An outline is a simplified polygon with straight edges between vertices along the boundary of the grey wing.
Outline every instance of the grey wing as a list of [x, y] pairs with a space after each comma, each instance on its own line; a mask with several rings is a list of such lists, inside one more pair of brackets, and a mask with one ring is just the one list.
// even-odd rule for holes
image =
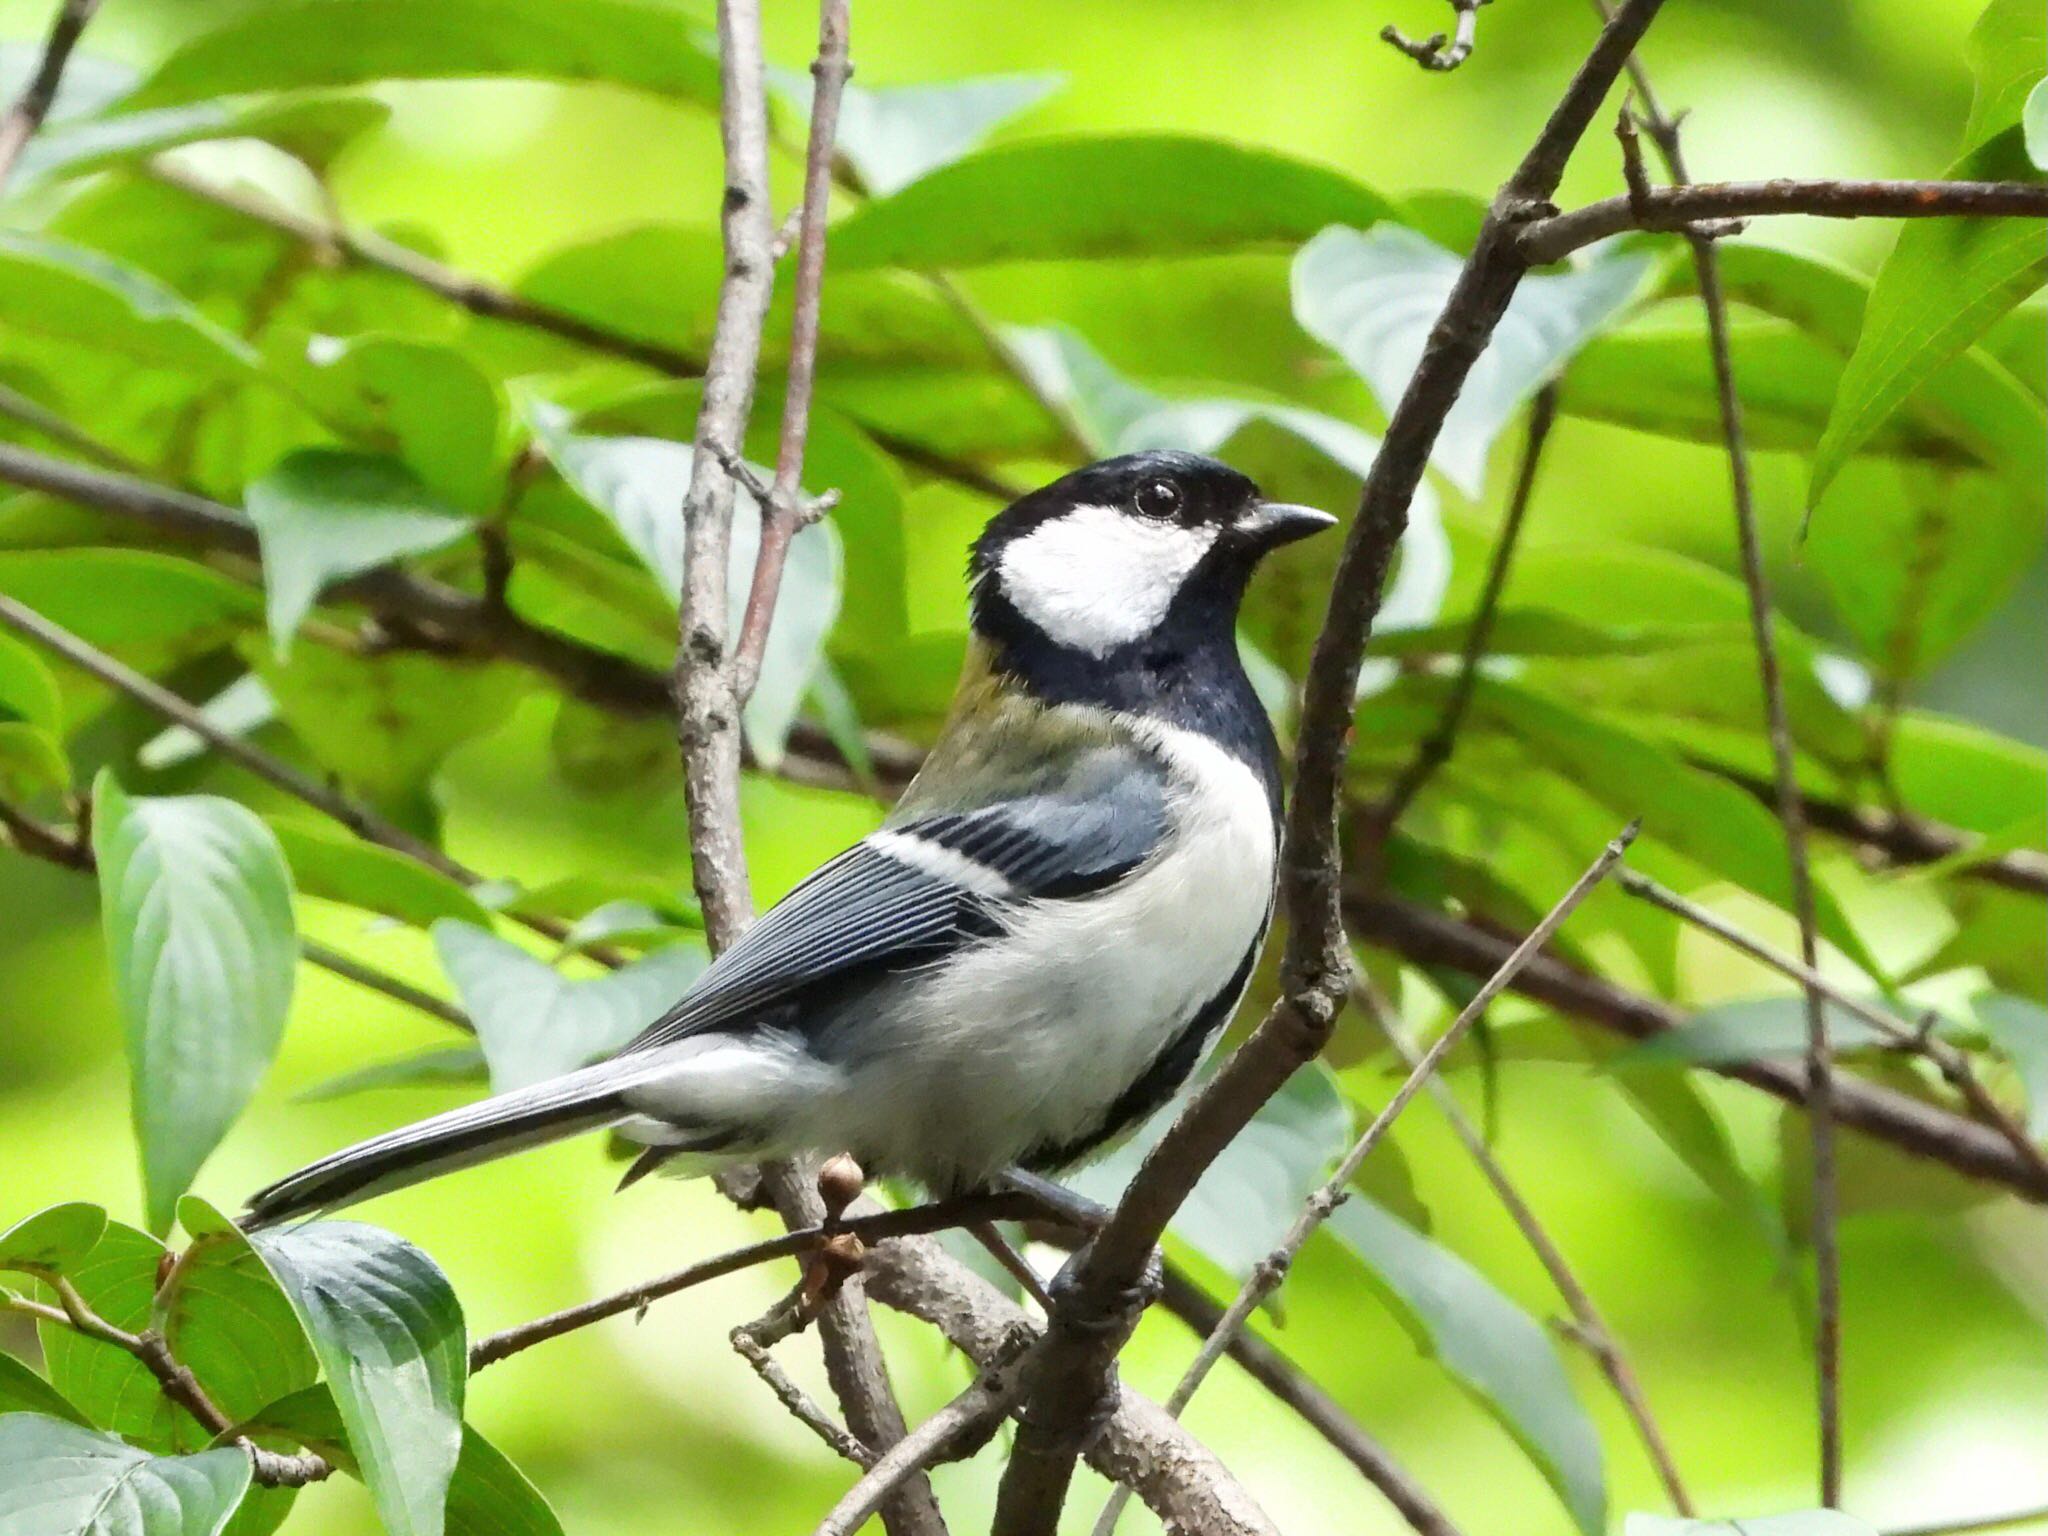
[[1143, 760], [1124, 758], [1122, 772], [1082, 771], [1057, 787], [1039, 788], [977, 806], [943, 810], [929, 805], [902, 817], [817, 870], [743, 935], [680, 1001], [619, 1053], [651, 1050], [698, 1033], [741, 1024], [819, 983], [879, 967], [894, 969], [922, 965], [1002, 931], [1004, 910], [1033, 900], [1076, 899], [1113, 883], [1149, 859], [1167, 835], [1170, 815], [1165, 776]]

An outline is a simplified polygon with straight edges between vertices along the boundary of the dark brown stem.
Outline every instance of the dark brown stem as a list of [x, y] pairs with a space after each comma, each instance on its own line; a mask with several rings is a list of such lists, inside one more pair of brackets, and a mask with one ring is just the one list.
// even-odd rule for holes
[[1130, 1329], [1120, 1321], [1162, 1230], [1210, 1162], [1296, 1069], [1320, 1050], [1348, 995], [1351, 963], [1340, 910], [1338, 812], [1356, 680], [1392, 553], [1442, 422], [1528, 267], [1515, 241], [1517, 227], [1546, 209], [1566, 163], [1662, 0], [1628, 0], [1595, 44], [1531, 148], [1499, 194], [1392, 415], [1338, 564], [1328, 611], [1310, 663], [1296, 745], [1294, 790], [1281, 873], [1290, 924], [1281, 999], [1247, 1041], [1192, 1100], [1142, 1165], [1110, 1220], [1070, 1265], [1070, 1282], [1037, 1356], [1028, 1401], [998, 1497], [995, 1536], [1051, 1536], [1066, 1496], [1082, 1425], [1113, 1381], [1113, 1359]]
[[98, 5], [98, 0], [62, 0], [34, 71], [22, 93], [0, 121], [0, 191], [4, 191], [24, 148], [36, 133], [53, 104], [72, 51]]
[[2048, 185], [2030, 182], [1835, 180], [1780, 178], [1765, 181], [1668, 186], [1641, 196], [1625, 194], [1528, 223], [1517, 238], [1521, 252], [1532, 265], [1553, 262], [1599, 240], [1631, 230], [1683, 232], [1705, 221], [1764, 216], [1797, 215], [1826, 218], [2048, 217]]
[[1450, 757], [1479, 678], [1479, 664], [1485, 655], [1556, 410], [1557, 388], [1554, 382], [1539, 391], [1532, 406], [1516, 480], [1502, 527], [1496, 539], [1479, 600], [1470, 622], [1453, 684], [1441, 715], [1407, 767], [1371, 814], [1372, 826], [1382, 841], [1433, 775]]

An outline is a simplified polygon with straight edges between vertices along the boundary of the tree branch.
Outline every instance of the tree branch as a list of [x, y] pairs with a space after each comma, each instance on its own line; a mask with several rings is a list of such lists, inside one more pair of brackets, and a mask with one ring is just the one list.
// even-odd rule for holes
[[[1230, 1344], [1243, 1333], [1252, 1314], [1277, 1290], [1306, 1243], [1349, 1194], [1350, 1181], [1405, 1107], [1433, 1076], [1441, 1062], [1519, 971], [1543, 949], [1558, 928], [1622, 858], [1640, 825], [1633, 822], [1609, 844], [1528, 935], [1513, 950], [1417, 1062], [1399, 1088], [1341, 1160], [1327, 1181], [1311, 1196], [1278, 1245], [1256, 1265], [1164, 1404], [1167, 1413], [1177, 1418]], [[1125, 1502], [1121, 1491], [1112, 1495], [1095, 1527], [1095, 1536], [1111, 1536]]]
[[4, 191], [24, 148], [37, 132], [55, 100], [63, 74], [76, 43], [96, 9], [100, 0], [62, 0], [34, 71], [21, 94], [0, 121], [0, 193]]
[[1166, 1223], [1214, 1157], [1300, 1065], [1320, 1050], [1348, 994], [1350, 961], [1339, 904], [1338, 814], [1345, 744], [1365, 642], [1411, 501], [1442, 422], [1528, 267], [1515, 241], [1516, 227], [1547, 207], [1567, 160], [1662, 0], [1629, 0], [1600, 36], [1532, 146], [1498, 195], [1383, 436], [1334, 577], [1330, 607], [1315, 646], [1304, 693], [1281, 879], [1291, 925], [1280, 1002], [1194, 1099], [1148, 1156], [1108, 1223], [1069, 1265], [1066, 1285], [1034, 1364], [1032, 1387], [998, 1502], [997, 1536], [1048, 1536], [1057, 1522], [1078, 1445], [1076, 1427], [1101, 1399], [1115, 1353], [1128, 1335], [1129, 1298]]
[[[1912, 1155], [1938, 1162], [1965, 1176], [1993, 1182], [2033, 1202], [2048, 1204], [2048, 1185], [1996, 1130], [1918, 1099], [1842, 1073], [1834, 1082], [1837, 1121]], [[1415, 965], [1444, 967], [1483, 979], [1513, 947], [1512, 937], [1385, 892], [1354, 888], [1345, 897], [1346, 916], [1357, 939], [1387, 949]], [[1525, 967], [1514, 990], [1569, 1017], [1634, 1040], [1652, 1039], [1686, 1025], [1688, 1014], [1669, 1004], [1636, 994], [1547, 956]], [[1746, 1083], [1797, 1107], [1807, 1105], [1808, 1089], [1802, 1072], [1792, 1065], [1770, 1059], [1712, 1065], [1717, 1074]]]
[[1438, 721], [1369, 818], [1377, 842], [1383, 841], [1427, 782], [1452, 755], [1456, 739], [1477, 684], [1480, 663], [1486, 651], [1556, 410], [1558, 390], [1555, 381], [1540, 389], [1532, 405], [1515, 485], [1503, 523], [1495, 542], [1477, 606], [1469, 624], [1455, 679]]
[[2029, 182], [1838, 180], [1780, 178], [1765, 181], [1679, 185], [1622, 195], [1531, 221], [1517, 235], [1521, 255], [1532, 264], [1552, 263], [1589, 244], [1631, 230], [1682, 232], [1704, 221], [1763, 216], [1799, 215], [1825, 218], [2048, 217], [2048, 185]]
[[1673, 914], [1721, 940], [1730, 947], [1796, 981], [1805, 991], [1816, 993], [1872, 1027], [1893, 1047], [1925, 1058], [1987, 1124], [1993, 1127], [2044, 1183], [2048, 1183], [2048, 1158], [2017, 1119], [1986, 1090], [1967, 1054], [1928, 1028], [1938, 1017], [1930, 1014], [1923, 1027], [1915, 1028], [1867, 1000], [1836, 987], [1814, 968], [1772, 947], [1683, 896], [1634, 871], [1623, 871], [1618, 882], [1626, 893]]
[[803, 499], [801, 480], [815, 379], [826, 246], [826, 230], [837, 122], [844, 86], [852, 71], [848, 58], [848, 0], [821, 0], [818, 51], [811, 69], [813, 80], [803, 191], [797, 237], [790, 348], [774, 478], [760, 509], [761, 529], [755, 568], [734, 656], [734, 688], [741, 702], [750, 697], [758, 679], [790, 543], [798, 532], [823, 509]]

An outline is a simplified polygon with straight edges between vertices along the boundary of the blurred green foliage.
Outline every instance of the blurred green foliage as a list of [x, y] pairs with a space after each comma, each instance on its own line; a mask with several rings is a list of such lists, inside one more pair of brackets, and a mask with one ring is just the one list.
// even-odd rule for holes
[[[670, 728], [587, 704], [512, 664], [369, 643], [328, 586], [391, 560], [475, 594], [501, 545], [521, 620], [648, 669], [669, 659], [695, 384], [646, 359], [702, 356], [715, 300], [720, 174], [703, 13], [653, 0], [446, 0], [428, 9], [376, 0], [111, 0], [0, 211], [0, 387], [0, 439], [78, 456], [27, 416], [53, 411], [115, 460], [248, 511], [262, 560], [206, 559], [117, 518], [26, 493], [0, 501], [0, 586], [489, 878], [473, 887], [357, 841], [84, 675], [0, 637], [0, 790], [54, 821], [96, 774], [110, 945], [90, 878], [0, 848], [0, 1222], [83, 1199], [119, 1218], [47, 1217], [0, 1259], [74, 1280], [125, 1327], [150, 1318], [161, 1230], [188, 1185], [222, 1203], [326, 1149], [615, 1044], [702, 964]], [[1373, 37], [1447, 21], [1430, 3], [868, 5], [853, 18], [860, 95], [849, 108], [806, 485], [842, 501], [797, 547], [748, 743], [773, 770], [799, 721], [859, 759], [866, 730], [928, 740], [949, 697], [964, 637], [963, 552], [992, 505], [933, 459], [1028, 485], [1081, 455], [1167, 441], [1223, 453], [1280, 496], [1344, 510], [1479, 212], [1592, 37], [1589, 6], [1500, 0], [1460, 73], [1426, 75]], [[1403, 894], [1526, 927], [1625, 818], [1647, 818], [1636, 863], [1780, 946], [1792, 939], [1778, 829], [1739, 782], [1769, 772], [1702, 322], [1676, 242], [1634, 239], [1527, 283], [1419, 495], [1359, 714], [1353, 790], [1383, 790], [1437, 718], [1500, 523], [1531, 394], [1562, 363], [1561, 406], [1481, 686], [1454, 758], [1404, 819], [1387, 871]], [[1723, 250], [1802, 783], [1830, 802], [1928, 816], [2003, 851], [2043, 842], [2043, 311], [2037, 229], [1957, 232], [1766, 220]], [[758, 1228], [700, 1185], [649, 1183], [614, 1201], [596, 1149], [576, 1142], [383, 1199], [351, 1242], [408, 1278], [438, 1371], [410, 1403], [330, 1390], [350, 1345], [307, 1299], [361, 1258], [242, 1244], [188, 1200], [193, 1266], [275, 1345], [245, 1380], [214, 1316], [161, 1301], [166, 1329], [279, 1444], [315, 1444], [368, 1479], [253, 1497], [232, 1529], [344, 1534], [404, 1527], [455, 1469], [449, 1531], [548, 1530], [544, 1496], [572, 1534], [805, 1530], [847, 1480], [725, 1345], [785, 1282], [759, 1270], [513, 1358], [463, 1395], [460, 1340], [741, 1242]], [[1506, 1002], [1449, 1074], [1628, 1349], [1702, 1507], [1736, 1514], [1809, 1503], [1813, 1458], [1802, 1120], [1686, 1062], [1783, 1052], [1783, 981], [1607, 889], [1560, 936], [1561, 952], [1617, 983], [1705, 1013], [1694, 1036], [1634, 1057], [1525, 1003]], [[1474, 1532], [1558, 1533], [1662, 1506], [1656, 1480], [1598, 1371], [1538, 1326], [1559, 1307], [1536, 1263], [1442, 1119], [1418, 1105], [1367, 1168], [1372, 1199], [1308, 1249], [1263, 1328]], [[1844, 1148], [1849, 1507], [1886, 1525], [2048, 1503], [2043, 1226], [2032, 1207], [1852, 1137]], [[2042, 66], [2036, 4], [2003, 4], [1966, 48], [1980, 0], [1724, 0], [1669, 8], [1645, 54], [1699, 176], [2037, 174], [2018, 125]], [[1946, 1013], [2003, 1098], [2041, 1116], [2043, 905], [1948, 862], [1889, 871], [1826, 839], [1817, 854], [1829, 975]], [[1174, 1253], [1224, 1295], [1400, 1071], [1370, 1026], [1351, 1018], [1175, 1227]], [[1188, 1416], [1288, 1532], [1401, 1530], [1395, 1514], [1307, 1429], [1226, 1368]], [[119, 1354], [0, 1312], [0, 1410], [76, 1411], [155, 1453], [203, 1441]], [[153, 175], [151, 166], [425, 253], [619, 339], [598, 349], [461, 308]], [[760, 772], [743, 790], [756, 896], [770, 900], [879, 819], [873, 797]], [[1309, 544], [1261, 576], [1244, 635], [1284, 728], [1334, 558]], [[301, 964], [281, 1042], [278, 966], [302, 939], [329, 945], [460, 1004], [483, 1024], [475, 1053], [429, 1016]], [[958, 1390], [967, 1371], [928, 1331], [885, 1315], [879, 1323], [913, 1420]], [[176, 1048], [200, 997], [155, 986], [231, 930], [249, 954], [205, 999], [215, 1059]], [[778, 3], [768, 18], [784, 137], [799, 138], [814, 14]], [[1440, 1026], [1468, 981], [1364, 955], [1413, 1026]], [[1185, 1329], [1154, 1316], [1124, 1358], [1129, 1382], [1163, 1395], [1192, 1349]], [[959, 1530], [986, 1521], [1001, 1449], [935, 1474]], [[747, 457], [771, 458], [789, 321], [777, 303]], [[1595, 131], [1565, 178], [1567, 204], [1619, 190], [1619, 156]], [[192, 1520], [239, 1490], [220, 1460], [183, 1464]], [[1862, 1050], [1854, 1069], [1947, 1104], [1926, 1071]], [[408, 1456], [378, 1459], [379, 1415], [425, 1428]], [[0, 35], [39, 36], [48, 5], [4, 0]], [[8, 1435], [62, 1451], [78, 1429], [12, 1418]], [[108, 1477], [163, 1467], [99, 1440]], [[1103, 1490], [1087, 1473], [1069, 1516], [1083, 1530]], [[151, 904], [190, 919], [135, 943]], [[637, 957], [602, 980], [589, 945]], [[520, 921], [576, 925], [559, 950]], [[0, 51], [8, 91], [35, 50]]]

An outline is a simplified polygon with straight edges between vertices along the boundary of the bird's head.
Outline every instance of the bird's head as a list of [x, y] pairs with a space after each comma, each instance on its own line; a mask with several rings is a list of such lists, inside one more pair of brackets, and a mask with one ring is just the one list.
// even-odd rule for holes
[[1265, 501], [1253, 481], [1214, 459], [1177, 451], [1147, 451], [1095, 462], [1019, 499], [992, 519], [974, 547], [969, 566], [975, 629], [988, 639], [1010, 638], [1021, 624], [1054, 648], [1100, 660], [1172, 632], [1179, 641], [1228, 640], [1252, 570], [1267, 552], [1335, 524], [1331, 515], [1310, 508]]

